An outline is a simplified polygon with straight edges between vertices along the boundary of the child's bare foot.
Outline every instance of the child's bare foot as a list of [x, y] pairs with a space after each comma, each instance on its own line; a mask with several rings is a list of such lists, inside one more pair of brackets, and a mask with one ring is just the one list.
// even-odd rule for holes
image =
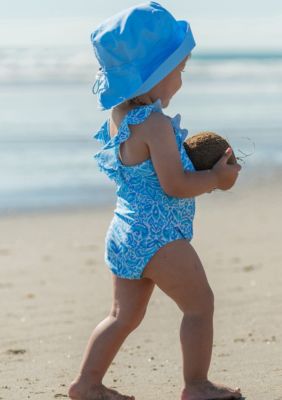
[[135, 400], [134, 396], [129, 396], [123, 395], [112, 389], [110, 389], [101, 384], [94, 385], [86, 390], [81, 388], [78, 383], [75, 382], [71, 384], [68, 393], [70, 399], [75, 400]]
[[203, 382], [197, 383], [189, 385], [182, 391], [181, 400], [203, 400], [238, 399], [242, 398], [241, 392], [239, 388], [233, 389], [227, 387], [223, 385], [213, 383], [209, 381], [205, 381]]

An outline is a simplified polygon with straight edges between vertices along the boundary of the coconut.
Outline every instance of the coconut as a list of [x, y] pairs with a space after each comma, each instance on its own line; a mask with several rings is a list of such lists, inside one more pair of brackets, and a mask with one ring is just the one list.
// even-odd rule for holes
[[[215, 133], [211, 132], [201, 132], [186, 139], [183, 143], [185, 149], [188, 156], [192, 162], [196, 170], [202, 170], [211, 169], [214, 165], [222, 156], [225, 152], [228, 147], [231, 147], [226, 139]], [[235, 158], [234, 151], [228, 160], [228, 164], [233, 164], [237, 163], [236, 156]]]

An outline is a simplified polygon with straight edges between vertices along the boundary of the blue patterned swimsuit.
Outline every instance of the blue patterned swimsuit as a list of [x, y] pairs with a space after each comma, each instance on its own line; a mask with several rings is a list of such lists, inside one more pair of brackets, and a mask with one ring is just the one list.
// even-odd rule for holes
[[[104, 145], [100, 151], [94, 155], [100, 170], [107, 174], [109, 178], [115, 181], [117, 190], [117, 202], [113, 217], [107, 232], [105, 242], [105, 261], [113, 273], [119, 277], [130, 279], [141, 279], [144, 268], [153, 255], [163, 246], [172, 241], [183, 238], [191, 240], [193, 235], [193, 219], [195, 212], [195, 198], [179, 198], [170, 196], [165, 193], [160, 184], [151, 159], [146, 160], [136, 165], [130, 166], [124, 166], [119, 158], [119, 145], [128, 139], [131, 133], [128, 125], [140, 124], [149, 117], [152, 112], [162, 112], [160, 100], [155, 103], [135, 108], [129, 111], [122, 121], [116, 135], [112, 139], [109, 132], [109, 120], [106, 121], [93, 137]], [[194, 171], [194, 167], [187, 155], [182, 143], [188, 131], [180, 128], [180, 117], [178, 113], [171, 121], [181, 158], [183, 169]]]

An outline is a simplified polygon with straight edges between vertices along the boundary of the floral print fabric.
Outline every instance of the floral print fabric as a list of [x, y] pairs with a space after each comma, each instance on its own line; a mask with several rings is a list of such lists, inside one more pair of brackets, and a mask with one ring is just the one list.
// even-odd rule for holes
[[[146, 160], [139, 164], [131, 166], [124, 166], [119, 158], [119, 145], [128, 139], [131, 133], [128, 125], [140, 124], [146, 120], [152, 112], [162, 112], [161, 103], [158, 99], [155, 103], [135, 108], [129, 111], [122, 121], [115, 137], [111, 138], [109, 131], [109, 120], [106, 121], [94, 136], [95, 139], [101, 141], [103, 145], [102, 149], [94, 155], [100, 170], [116, 183], [117, 202], [113, 218], [107, 231], [105, 242], [105, 261], [113, 273], [121, 278], [134, 279], [140, 279], [146, 265], [154, 254], [165, 244], [178, 239], [183, 239], [191, 240], [193, 235], [193, 220], [195, 212], [195, 198], [180, 198], [169, 196], [165, 193], [160, 184], [151, 159]], [[184, 170], [194, 171], [194, 167], [187, 155], [182, 143], [189, 132], [180, 128], [180, 117], [178, 113], [171, 121]]]

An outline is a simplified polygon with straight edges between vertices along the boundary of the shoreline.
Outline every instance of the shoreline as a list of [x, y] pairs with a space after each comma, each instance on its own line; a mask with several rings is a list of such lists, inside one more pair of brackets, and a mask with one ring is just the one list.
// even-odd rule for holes
[[[113, 183], [109, 183], [106, 187], [92, 187], [91, 191], [93, 194], [93, 201], [91, 204], [91, 197], [88, 193], [88, 199], [75, 203], [71, 204], [69, 200], [63, 204], [61, 199], [58, 199], [60, 205], [53, 205], [57, 203], [55, 197], [49, 205], [44, 204], [40, 206], [36, 205], [34, 200], [27, 206], [18, 207], [14, 206], [9, 208], [7, 207], [0, 206], [0, 219], [20, 215], [25, 215], [61, 213], [84, 212], [95, 212], [95, 210], [112, 209], [115, 205], [116, 200], [115, 187]], [[255, 168], [249, 168], [241, 173], [235, 187], [231, 189], [231, 192], [240, 192], [243, 194], [246, 190], [255, 189], [259, 186], [270, 186], [273, 188], [282, 178], [282, 168], [265, 169], [261, 166], [261, 170], [254, 173]], [[41, 204], [44, 197], [40, 196]], [[97, 194], [98, 190], [98, 195], [95, 199], [95, 191]], [[201, 197], [202, 196], [196, 198], [196, 202]], [[77, 193], [78, 189], [73, 192]], [[72, 197], [69, 194], [69, 199]]]

